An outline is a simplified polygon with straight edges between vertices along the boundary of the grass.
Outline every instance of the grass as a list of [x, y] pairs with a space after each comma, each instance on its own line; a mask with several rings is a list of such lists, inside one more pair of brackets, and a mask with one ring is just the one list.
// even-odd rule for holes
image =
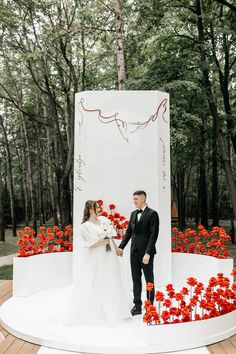
[[8, 280], [12, 280], [13, 278], [13, 265], [6, 265], [1, 267], [0, 268], [0, 279]]
[[17, 253], [18, 247], [17, 243], [18, 237], [13, 237], [12, 235], [12, 231], [10, 228], [5, 230], [5, 242], [0, 241], [0, 256], [5, 256], [10, 254]]

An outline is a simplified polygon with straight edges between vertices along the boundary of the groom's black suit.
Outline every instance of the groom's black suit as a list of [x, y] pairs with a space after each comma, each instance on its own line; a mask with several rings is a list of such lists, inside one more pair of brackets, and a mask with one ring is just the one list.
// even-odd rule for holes
[[[159, 231], [159, 216], [157, 212], [146, 205], [145, 209], [143, 211], [139, 220], [139, 222], [137, 218], [138, 210], [134, 210], [131, 214], [129, 224], [125, 234], [124, 238], [118, 247], [124, 249], [131, 237], [131, 250], [130, 252], [131, 268], [133, 283], [134, 303], [137, 307], [141, 307], [142, 303], [141, 296], [142, 288], [142, 284], [141, 275], [142, 277], [141, 269], [143, 269], [144, 274], [146, 282], [150, 282], [154, 283], [153, 264], [154, 256], [156, 253], [156, 249], [155, 244], [157, 240]], [[150, 259], [147, 265], [142, 262], [142, 259], [145, 254], [146, 253], [150, 254]], [[150, 299], [153, 303], [154, 298], [155, 288], [150, 293]]]

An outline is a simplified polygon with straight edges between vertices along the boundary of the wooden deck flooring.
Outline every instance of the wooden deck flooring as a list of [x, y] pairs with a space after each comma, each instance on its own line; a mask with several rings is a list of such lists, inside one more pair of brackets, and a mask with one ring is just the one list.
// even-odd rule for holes
[[[5, 353], [10, 354], [30, 354], [37, 353], [40, 347], [40, 346], [20, 339], [14, 336], [8, 332], [0, 325], [0, 331], [4, 338], [0, 345], [0, 352], [1, 354]], [[12, 280], [0, 280], [0, 304], [1, 304], [5, 301], [12, 296]]]
[[[37, 353], [40, 347], [40, 346], [20, 339], [14, 336], [8, 332], [0, 325], [0, 333], [4, 336], [4, 340], [0, 344], [0, 354], [6, 353], [7, 354], [30, 354]], [[209, 353], [214, 354], [236, 354], [236, 334], [225, 340], [221, 341], [211, 345], [207, 346]], [[5, 301], [12, 296], [12, 280], [0, 280], [0, 305]]]

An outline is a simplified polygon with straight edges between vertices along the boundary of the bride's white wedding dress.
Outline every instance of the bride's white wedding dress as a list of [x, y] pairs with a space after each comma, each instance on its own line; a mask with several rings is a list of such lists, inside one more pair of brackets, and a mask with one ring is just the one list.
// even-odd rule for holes
[[96, 324], [105, 324], [114, 325], [119, 324], [123, 321], [131, 320], [132, 316], [130, 312], [132, 305], [132, 300], [131, 295], [125, 283], [125, 278], [124, 271], [116, 254], [112, 241], [110, 241], [111, 250], [106, 252], [106, 245], [102, 245], [94, 248], [88, 248], [100, 239], [105, 237], [104, 229], [110, 228], [115, 236], [116, 232], [112, 226], [110, 220], [103, 216], [97, 216], [100, 221], [100, 226], [88, 221], [80, 225], [78, 254], [73, 254], [76, 259], [76, 269], [74, 269], [76, 277], [72, 286], [72, 290], [65, 306], [65, 317], [63, 321], [65, 325]]

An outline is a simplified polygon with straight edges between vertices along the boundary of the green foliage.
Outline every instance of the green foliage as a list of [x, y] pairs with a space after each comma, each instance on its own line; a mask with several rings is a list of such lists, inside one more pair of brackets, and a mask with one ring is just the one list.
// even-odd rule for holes
[[[33, 162], [33, 178], [36, 186], [38, 163], [43, 165], [43, 188], [48, 189], [49, 153], [56, 185], [65, 168], [65, 162], [68, 154], [74, 122], [73, 113], [75, 92], [83, 90], [108, 90], [117, 88], [117, 72], [114, 13], [113, 2], [94, 0], [49, 0], [45, 1], [25, 0], [18, 1], [10, 0], [0, 5], [1, 38], [0, 61], [0, 97], [3, 102], [0, 107], [6, 123], [11, 146], [17, 200], [21, 199], [22, 168], [18, 155], [24, 146], [20, 129], [24, 118], [30, 143], [30, 155]], [[215, 100], [220, 113], [223, 132], [228, 139], [228, 148], [235, 163], [235, 156], [230, 139], [236, 135], [235, 53], [236, 41], [235, 34], [236, 14], [228, 8], [216, 1], [201, 1], [203, 13], [204, 29], [204, 44], [199, 44], [195, 1], [161, 0], [124, 0], [122, 4], [123, 33], [127, 80], [127, 90], [161, 90], [169, 92], [171, 108], [171, 165], [173, 182], [180, 170], [185, 173], [184, 195], [188, 197], [192, 204], [189, 209], [197, 211], [200, 155], [199, 151], [204, 137], [206, 142], [205, 155], [207, 182], [207, 192], [211, 194], [212, 133], [213, 124], [207, 101], [202, 72], [205, 67], [209, 70]], [[222, 217], [229, 217], [229, 193], [223, 169], [218, 171], [222, 190], [220, 204]], [[220, 79], [222, 74], [228, 91], [231, 112], [226, 112]], [[202, 68], [200, 53], [203, 48], [206, 53], [206, 62]], [[205, 137], [200, 135], [204, 116]], [[231, 128], [227, 123], [232, 120]], [[236, 164], [232, 164], [235, 173]], [[221, 156], [217, 155], [218, 163]], [[1, 147], [3, 142], [0, 136]]]

